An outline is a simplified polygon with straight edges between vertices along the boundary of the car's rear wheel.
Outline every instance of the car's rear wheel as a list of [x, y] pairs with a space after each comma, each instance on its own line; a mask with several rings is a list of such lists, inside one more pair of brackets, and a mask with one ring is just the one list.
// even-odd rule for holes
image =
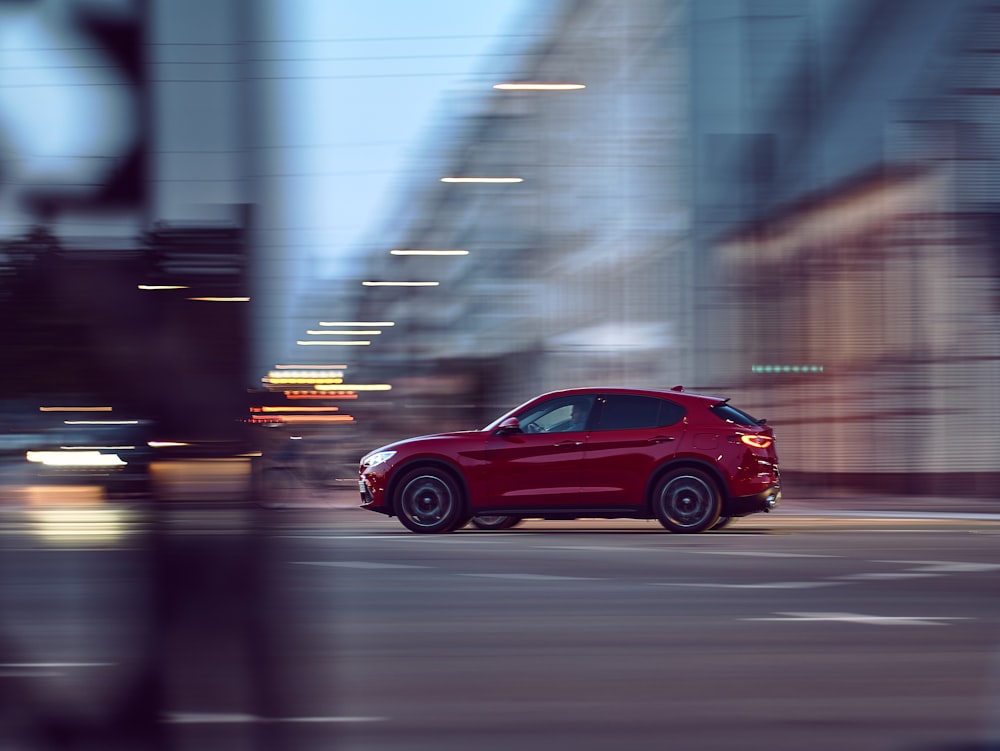
[[718, 530], [723, 528], [729, 525], [732, 521], [733, 517], [724, 516], [720, 516], [718, 520], [711, 528], [713, 530]]
[[721, 510], [721, 496], [717, 486], [711, 477], [703, 471], [693, 468], [684, 468], [671, 471], [658, 481], [654, 488], [652, 498], [653, 511], [658, 520], [666, 529], [676, 533], [697, 533], [711, 528], [719, 521]]
[[453, 531], [466, 517], [464, 513], [464, 500], [458, 484], [447, 471], [431, 467], [412, 469], [401, 478], [396, 496], [395, 509], [401, 523], [409, 530], [419, 533], [437, 533]]
[[485, 515], [472, 517], [472, 525], [477, 528], [483, 530], [502, 530], [511, 528], [518, 524], [521, 520], [519, 517], [503, 515]]

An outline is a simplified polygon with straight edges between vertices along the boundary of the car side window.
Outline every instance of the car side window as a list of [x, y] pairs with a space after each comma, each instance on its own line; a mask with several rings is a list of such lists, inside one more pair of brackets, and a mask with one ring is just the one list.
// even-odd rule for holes
[[668, 400], [640, 395], [610, 394], [600, 398], [601, 408], [594, 430], [620, 430], [665, 427], [676, 423], [683, 417], [684, 411], [681, 406]]
[[522, 431], [528, 433], [536, 433], [540, 432], [551, 433], [581, 431], [585, 429], [594, 400], [593, 396], [579, 396], [577, 397], [563, 397], [551, 400], [537, 406], [529, 412], [519, 417]]

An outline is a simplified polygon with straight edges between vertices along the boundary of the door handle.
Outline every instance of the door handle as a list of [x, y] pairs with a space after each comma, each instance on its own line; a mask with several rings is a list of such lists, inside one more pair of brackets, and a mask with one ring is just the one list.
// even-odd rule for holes
[[566, 441], [555, 444], [555, 447], [565, 447], [582, 446], [584, 442], [580, 441]]
[[649, 440], [649, 442], [655, 444], [673, 441], [673, 440], [677, 440], [675, 436], [658, 436]]

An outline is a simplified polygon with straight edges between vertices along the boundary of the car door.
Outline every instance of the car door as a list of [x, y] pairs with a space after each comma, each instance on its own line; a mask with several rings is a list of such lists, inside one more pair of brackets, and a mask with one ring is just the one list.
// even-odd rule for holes
[[684, 408], [669, 399], [643, 395], [611, 393], [600, 396], [597, 401], [585, 446], [580, 479], [580, 502], [583, 507], [598, 508], [637, 507], [643, 503], [647, 482], [654, 469], [678, 450], [684, 430]]
[[534, 406], [524, 414], [518, 415], [520, 430], [513, 432], [499, 431], [488, 438], [485, 453], [485, 476], [481, 486], [487, 490], [481, 498], [472, 500], [475, 509], [535, 511], [564, 509], [576, 506], [579, 502], [580, 476], [584, 453], [583, 449], [587, 434], [585, 428], [595, 400], [594, 395], [574, 395], [569, 397], [558, 397]]

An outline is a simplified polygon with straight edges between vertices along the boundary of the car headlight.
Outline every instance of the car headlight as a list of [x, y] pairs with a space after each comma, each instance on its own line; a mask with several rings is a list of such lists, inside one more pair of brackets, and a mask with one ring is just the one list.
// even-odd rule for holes
[[388, 451], [378, 451], [368, 455], [363, 458], [361, 463], [363, 467], [368, 468], [378, 465], [387, 461], [396, 454], [396, 451], [386, 450]]

